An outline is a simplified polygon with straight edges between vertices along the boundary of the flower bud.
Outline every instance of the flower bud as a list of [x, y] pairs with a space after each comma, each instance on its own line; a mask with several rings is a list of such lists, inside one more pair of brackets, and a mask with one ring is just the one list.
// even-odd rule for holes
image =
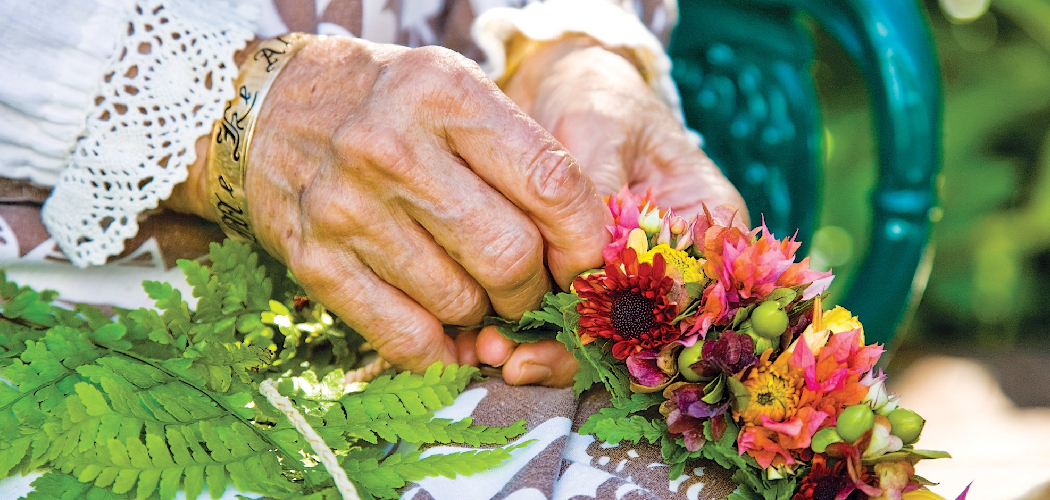
[[678, 216], [674, 216], [670, 218], [670, 228], [671, 234], [676, 235], [683, 235], [688, 228], [688, 224], [685, 218]]
[[691, 382], [696, 382], [701, 381], [705, 378], [700, 374], [697, 373], [690, 367], [701, 359], [704, 340], [697, 340], [694, 345], [683, 349], [678, 355], [678, 367], [679, 371], [684, 378]]
[[662, 224], [662, 219], [657, 209], [653, 208], [646, 204], [641, 211], [638, 218], [638, 225], [646, 234], [650, 236], [660, 231]]
[[878, 411], [889, 402], [890, 398], [885, 387], [885, 375], [880, 372], [877, 376], [874, 372], [870, 372], [859, 382], [863, 385], [867, 385], [869, 388], [868, 392], [863, 401], [869, 405], [873, 411]]
[[879, 457], [887, 453], [898, 451], [904, 446], [901, 437], [891, 434], [891, 424], [884, 416], [876, 416], [875, 421], [871, 430], [871, 437], [868, 446], [862, 454], [862, 458], [872, 458]]

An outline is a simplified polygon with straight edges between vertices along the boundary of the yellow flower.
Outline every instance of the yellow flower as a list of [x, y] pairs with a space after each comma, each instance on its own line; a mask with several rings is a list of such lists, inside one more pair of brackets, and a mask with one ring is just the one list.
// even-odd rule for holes
[[652, 262], [656, 253], [662, 254], [668, 266], [668, 274], [675, 278], [680, 277], [683, 283], [700, 282], [706, 279], [700, 262], [696, 259], [690, 256], [684, 251], [674, 249], [666, 244], [660, 244], [640, 256], [640, 262]]
[[743, 383], [750, 393], [750, 399], [745, 410], [735, 415], [738, 419], [761, 426], [761, 417], [764, 415], [777, 422], [782, 422], [795, 414], [799, 398], [797, 389], [799, 385], [797, 377], [787, 373], [782, 373], [766, 361], [754, 370]]
[[814, 355], [818, 355], [820, 350], [827, 342], [831, 333], [839, 333], [860, 329], [859, 344], [864, 345], [863, 327], [859, 320], [848, 310], [840, 306], [836, 306], [832, 309], [822, 313], [821, 322], [823, 327], [822, 331], [815, 331], [813, 324], [809, 325], [799, 338], [789, 346], [785, 352], [789, 355], [793, 352], [796, 344], [801, 340], [806, 341]]
[[902, 500], [945, 500], [945, 498], [925, 488], [903, 493]]

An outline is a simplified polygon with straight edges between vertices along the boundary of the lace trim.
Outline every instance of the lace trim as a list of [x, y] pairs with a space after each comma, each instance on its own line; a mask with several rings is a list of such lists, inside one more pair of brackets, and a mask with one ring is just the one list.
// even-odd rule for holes
[[196, 160], [195, 141], [210, 132], [214, 118], [221, 116], [225, 100], [233, 94], [233, 82], [238, 72], [232, 56], [251, 39], [259, 7], [248, 3], [232, 4], [219, 0], [137, 0], [130, 17], [127, 33], [118, 45], [118, 53], [109, 61], [94, 109], [88, 117], [85, 131], [41, 214], [49, 232], [76, 266], [99, 265], [124, 250], [125, 240], [138, 233], [138, 214], [157, 207], [160, 200], [169, 196], [173, 187], [187, 178], [187, 167]]

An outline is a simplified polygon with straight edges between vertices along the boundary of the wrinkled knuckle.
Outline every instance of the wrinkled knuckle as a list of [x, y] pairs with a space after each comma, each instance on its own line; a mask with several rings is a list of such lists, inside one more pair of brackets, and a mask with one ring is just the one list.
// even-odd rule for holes
[[436, 359], [434, 346], [428, 345], [427, 339], [432, 338], [424, 332], [425, 325], [410, 321], [397, 321], [384, 326], [384, 334], [371, 339], [372, 347], [382, 354], [383, 358], [399, 368], [411, 370], [425, 368], [431, 359]]
[[365, 165], [392, 173], [396, 173], [412, 164], [413, 153], [406, 141], [400, 139], [400, 134], [389, 125], [370, 121], [359, 121], [350, 126], [341, 127], [334, 135], [333, 142], [334, 149], [344, 165]]
[[331, 263], [309, 254], [300, 252], [296, 252], [289, 255], [287, 265], [292, 274], [298, 282], [302, 284], [307, 290], [323, 289], [328, 287], [333, 273]]
[[443, 291], [434, 311], [430, 311], [444, 324], [459, 325], [463, 326], [479, 323], [484, 317], [488, 309], [488, 301], [482, 289], [476, 285], [463, 286], [456, 284]]
[[582, 177], [582, 172], [576, 160], [566, 152], [553, 150], [546, 148], [535, 157], [531, 164], [532, 170], [529, 179], [529, 183], [535, 197], [549, 206], [564, 206], [572, 203], [578, 195], [579, 187]]
[[543, 244], [539, 234], [533, 227], [528, 230], [521, 230], [505, 233], [487, 245], [483, 251], [487, 261], [495, 264], [486, 278], [486, 282], [495, 290], [509, 292], [521, 289], [534, 280], [538, 274], [544, 272], [543, 261]]
[[407, 57], [405, 69], [412, 72], [411, 77], [416, 84], [413, 90], [415, 97], [424, 101], [437, 97], [458, 96], [477, 88], [478, 84], [487, 80], [485, 74], [475, 62], [452, 50], [441, 47], [429, 46], [411, 50]]
[[345, 122], [333, 131], [331, 137], [331, 145], [334, 152], [340, 157], [346, 159], [360, 157], [367, 148], [369, 144], [365, 139], [368, 137], [371, 127], [362, 124], [358, 121], [354, 120]]
[[405, 55], [403, 60], [406, 70], [413, 71], [418, 75], [441, 76], [452, 76], [464, 70], [466, 58], [465, 57], [447, 48], [434, 46], [426, 46], [409, 50]]

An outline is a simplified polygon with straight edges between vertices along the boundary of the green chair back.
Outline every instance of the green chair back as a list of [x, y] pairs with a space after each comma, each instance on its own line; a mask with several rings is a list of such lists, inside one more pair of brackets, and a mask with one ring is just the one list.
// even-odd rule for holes
[[680, 0], [680, 23], [672, 37], [670, 52], [688, 124], [704, 137], [704, 149], [741, 191], [753, 216], [761, 215], [775, 235], [792, 234], [797, 228], [800, 241], [809, 242], [819, 212], [822, 130], [813, 80], [809, 69], [813, 59], [813, 38], [800, 19], [807, 14], [832, 35], [859, 65], [871, 95], [878, 148], [879, 174], [871, 199], [873, 216], [870, 248], [840, 302], [862, 319], [868, 342], [889, 342], [900, 322], [921, 279], [916, 279], [930, 231], [930, 214], [936, 203], [935, 180], [941, 162], [941, 90], [930, 30], [915, 0]]

